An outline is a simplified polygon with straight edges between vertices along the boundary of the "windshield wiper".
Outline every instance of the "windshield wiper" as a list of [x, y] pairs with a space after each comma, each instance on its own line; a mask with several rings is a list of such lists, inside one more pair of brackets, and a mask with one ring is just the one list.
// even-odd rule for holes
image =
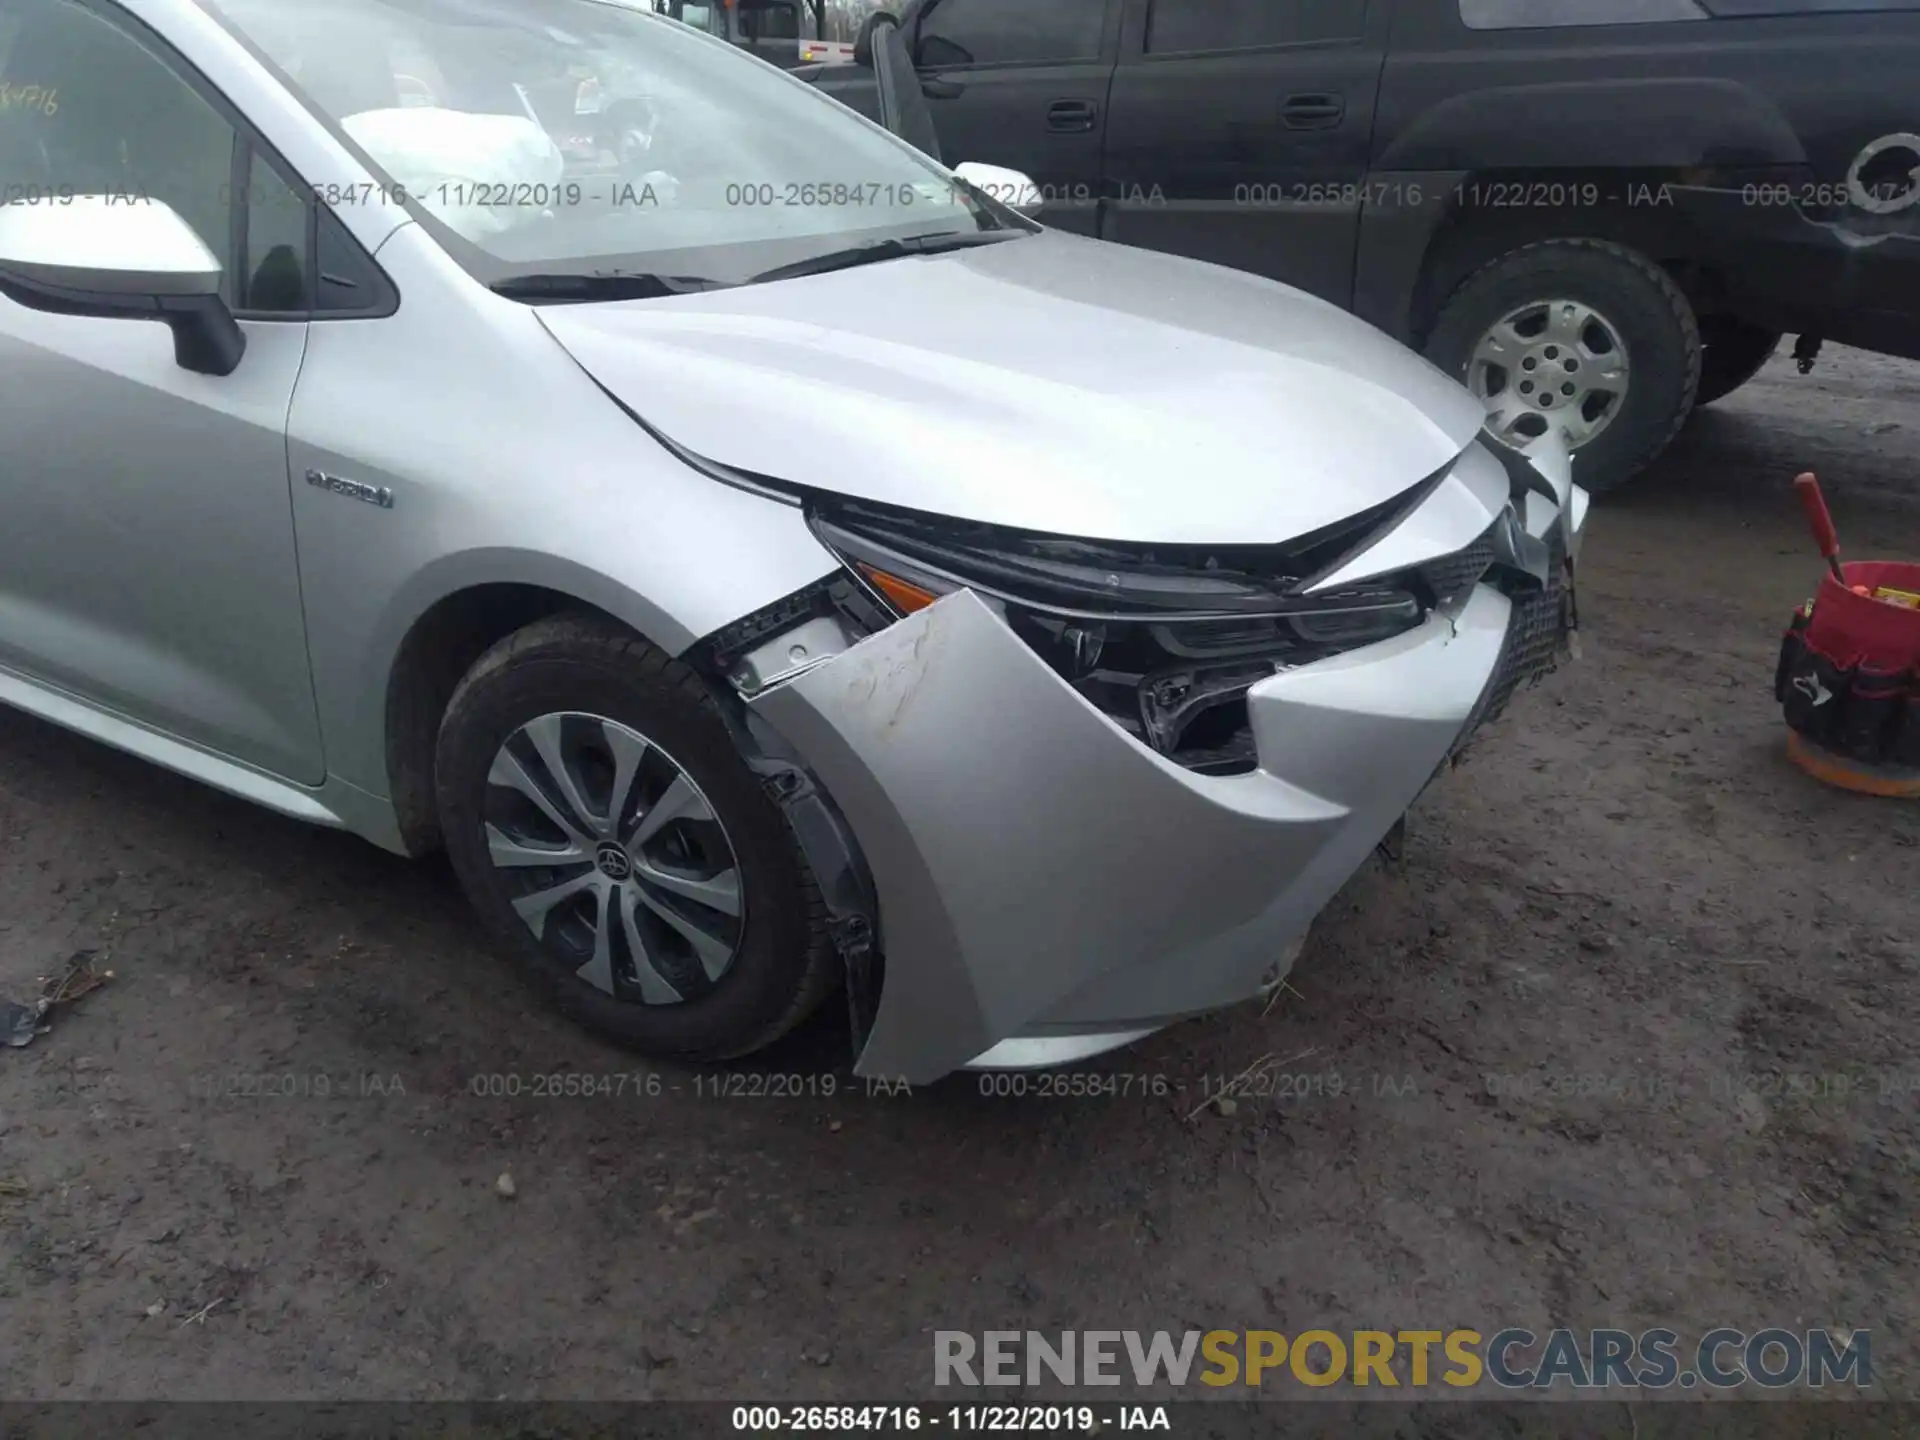
[[748, 283], [759, 283], [819, 274], [915, 255], [924, 255], [996, 243], [1021, 237], [1028, 231], [998, 230], [953, 231], [906, 238], [895, 238], [827, 252], [753, 275]]
[[668, 276], [639, 272], [604, 271], [594, 272], [521, 274], [503, 278], [489, 287], [493, 292], [510, 299], [554, 303], [576, 303], [664, 297], [727, 287], [725, 282], [703, 277]]

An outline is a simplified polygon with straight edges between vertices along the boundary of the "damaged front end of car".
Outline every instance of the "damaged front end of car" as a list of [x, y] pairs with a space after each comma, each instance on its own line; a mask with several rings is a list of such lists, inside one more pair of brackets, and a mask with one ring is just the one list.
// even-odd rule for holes
[[815, 517], [815, 533], [874, 594], [903, 618], [962, 588], [973, 592], [1069, 686], [1134, 739], [1191, 770], [1207, 774], [1242, 774], [1256, 764], [1245, 694], [1265, 677], [1403, 632], [1424, 614], [1423, 596], [1385, 584], [1309, 596], [1303, 587], [1337, 562], [1393, 508], [1390, 504], [1291, 545], [1150, 548], [1027, 534], [847, 505], [824, 509]]
[[1438, 474], [1343, 522], [1282, 544], [1151, 547], [1018, 532], [815, 494], [805, 501], [814, 533], [842, 564], [839, 573], [703, 641], [701, 660], [740, 696], [740, 743], [785, 808], [822, 888], [847, 967], [859, 1074], [925, 1082], [960, 1067], [1066, 1063], [1269, 988], [1313, 917], [1513, 689], [1551, 666], [1571, 623], [1571, 568], [1586, 497], [1571, 483], [1563, 447], [1498, 458], [1477, 444]]

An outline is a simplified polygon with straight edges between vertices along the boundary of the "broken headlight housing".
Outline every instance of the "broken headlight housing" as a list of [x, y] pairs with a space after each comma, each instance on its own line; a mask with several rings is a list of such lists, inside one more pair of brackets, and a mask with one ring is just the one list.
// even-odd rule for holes
[[1268, 546], [1144, 546], [1031, 533], [855, 504], [809, 509], [813, 529], [877, 602], [899, 617], [967, 587], [1000, 611], [1012, 630], [1077, 691], [1143, 744], [1196, 771], [1225, 775], [1251, 770], [1256, 760], [1245, 695], [1255, 683], [1282, 671], [1401, 634], [1426, 618], [1432, 596], [1395, 578], [1326, 595], [1303, 594], [1404, 510], [1405, 496], [1287, 544]]

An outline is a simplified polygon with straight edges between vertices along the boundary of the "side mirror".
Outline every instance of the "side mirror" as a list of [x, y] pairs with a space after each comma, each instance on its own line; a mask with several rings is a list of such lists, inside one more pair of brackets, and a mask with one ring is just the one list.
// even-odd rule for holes
[[1024, 173], [1013, 169], [975, 162], [963, 162], [954, 168], [955, 176], [992, 199], [1024, 216], [1034, 217], [1044, 205], [1044, 198], [1036, 183]]
[[854, 64], [871, 70], [875, 65], [874, 40], [876, 30], [884, 26], [899, 26], [898, 17], [884, 10], [876, 10], [868, 15], [862, 23], [854, 41], [853, 56]]
[[940, 141], [930, 109], [906, 49], [902, 30], [894, 17], [883, 13], [870, 18], [883, 22], [862, 27], [868, 38], [873, 65], [879, 120], [884, 127], [937, 162], [942, 159]]
[[0, 291], [21, 305], [49, 313], [105, 318], [154, 320], [168, 325], [174, 335], [176, 363], [198, 373], [223, 376], [235, 371], [246, 349], [246, 338], [221, 297], [221, 264], [190, 226], [166, 203], [144, 197], [91, 195], [13, 201], [0, 207]]

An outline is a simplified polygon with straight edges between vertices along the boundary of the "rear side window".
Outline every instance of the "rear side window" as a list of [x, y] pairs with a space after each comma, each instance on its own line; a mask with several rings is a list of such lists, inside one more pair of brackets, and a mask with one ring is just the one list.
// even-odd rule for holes
[[1736, 18], [1768, 16], [1903, 11], [1920, 11], [1920, 0], [1702, 0], [1715, 17]]
[[1105, 26], [1106, 0], [939, 0], [924, 16], [918, 29], [916, 63], [938, 67], [1016, 63], [1057, 62], [1097, 58]]
[[1483, 30], [1634, 24], [1705, 20], [1710, 16], [1699, 0], [1458, 0], [1462, 21], [1470, 28]]
[[1302, 43], [1352, 39], [1365, 34], [1365, 0], [1152, 0], [1145, 48], [1149, 54], [1246, 50]]

